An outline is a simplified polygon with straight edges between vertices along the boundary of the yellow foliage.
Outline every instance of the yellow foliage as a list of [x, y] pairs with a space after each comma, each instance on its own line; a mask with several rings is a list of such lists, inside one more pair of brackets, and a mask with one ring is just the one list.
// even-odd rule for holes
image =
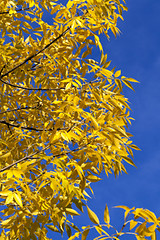
[[[104, 168], [107, 175], [114, 173], [116, 177], [119, 173], [126, 172], [124, 162], [134, 165], [129, 155], [133, 156], [131, 148], [139, 150], [130, 140], [130, 134], [126, 132], [127, 122], [130, 122], [128, 101], [122, 94], [122, 85], [133, 88], [130, 82], [137, 82], [136, 80], [122, 76], [120, 71], [109, 70], [110, 61], [107, 61], [107, 54], [103, 54], [103, 47], [101, 43], [101, 37], [104, 33], [109, 39], [109, 29], [116, 36], [119, 32], [117, 25], [118, 18], [123, 19], [122, 11], [127, 10], [124, 5], [125, 1], [115, 0], [75, 0], [69, 0], [64, 6], [61, 1], [35, 0], [2, 0], [0, 6], [0, 27], [1, 31], [0, 44], [0, 96], [1, 100], [0, 121], [0, 186], [1, 205], [6, 205], [1, 223], [2, 230], [1, 239], [47, 239], [47, 229], [63, 233], [64, 225], [70, 239], [74, 239], [81, 234], [69, 219], [75, 215], [80, 215], [89, 197], [88, 188], [93, 193], [90, 183], [101, 180], [100, 175]], [[88, 214], [91, 221], [97, 225], [96, 230], [104, 239], [108, 235], [99, 224], [99, 220], [96, 214], [88, 207]], [[149, 222], [159, 224], [155, 215], [146, 210], [133, 213], [137, 216], [143, 217]], [[92, 47], [98, 47], [101, 53], [100, 62], [91, 59]], [[107, 204], [104, 215], [105, 224], [109, 227], [110, 219]], [[86, 239], [89, 231], [87, 227], [82, 234], [82, 239]], [[46, 10], [50, 24], [44, 21], [43, 14]], [[152, 229], [148, 228], [152, 239], [156, 239]], [[77, 231], [75, 235], [71, 236], [71, 227]], [[134, 228], [135, 223], [131, 222], [130, 228]], [[118, 239], [118, 235], [114, 235], [113, 239]], [[78, 211], [74, 210], [76, 205]]]

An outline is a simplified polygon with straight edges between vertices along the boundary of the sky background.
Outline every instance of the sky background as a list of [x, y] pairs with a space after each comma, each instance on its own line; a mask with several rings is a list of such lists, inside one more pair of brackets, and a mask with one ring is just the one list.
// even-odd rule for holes
[[[134, 84], [135, 93], [129, 89], [125, 93], [130, 102], [130, 106], [133, 110], [131, 114], [134, 120], [128, 131], [134, 135], [133, 142], [143, 151], [134, 151], [134, 161], [137, 168], [127, 165], [128, 175], [124, 174], [115, 179], [112, 174], [108, 179], [104, 174], [103, 180], [92, 185], [95, 196], [88, 202], [89, 206], [98, 216], [101, 222], [103, 222], [103, 214], [106, 202], [109, 208], [111, 220], [111, 224], [115, 226], [119, 229], [122, 227], [121, 222], [123, 218], [123, 210], [113, 208], [113, 206], [122, 205], [146, 208], [152, 211], [158, 216], [160, 216], [160, 128], [160, 26], [160, 0], [127, 0], [128, 12], [124, 12], [124, 22], [120, 21], [118, 25], [121, 31], [121, 35], [116, 39], [112, 36], [109, 41], [104, 37], [102, 40], [104, 52], [108, 54], [108, 60], [112, 60], [112, 66], [122, 70], [122, 75], [134, 78], [140, 82], [140, 84]], [[76, 216], [75, 221], [78, 225], [87, 225], [92, 224], [89, 219], [87, 214], [83, 214], [80, 218]], [[92, 240], [96, 234], [93, 230], [87, 239]], [[125, 237], [124, 240], [134, 240], [134, 237]], [[67, 239], [66, 234], [62, 239]], [[57, 240], [62, 238], [57, 236]], [[51, 234], [50, 237], [56, 236]]]

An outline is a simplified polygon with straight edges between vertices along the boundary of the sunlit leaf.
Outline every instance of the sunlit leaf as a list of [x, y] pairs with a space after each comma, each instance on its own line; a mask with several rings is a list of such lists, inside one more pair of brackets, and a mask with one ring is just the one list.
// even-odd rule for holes
[[104, 213], [104, 222], [108, 224], [110, 223], [110, 219], [109, 212], [107, 204], [106, 205]]
[[88, 215], [91, 221], [96, 224], [99, 224], [99, 220], [96, 214], [87, 206]]

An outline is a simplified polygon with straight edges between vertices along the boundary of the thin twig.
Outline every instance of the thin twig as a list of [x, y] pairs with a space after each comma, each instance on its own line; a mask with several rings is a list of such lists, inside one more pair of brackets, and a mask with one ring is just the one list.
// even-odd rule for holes
[[[32, 157], [37, 154], [48, 149], [50, 146], [51, 145], [47, 146], [44, 148], [32, 154], [30, 154], [30, 155], [18, 160], [17, 161], [13, 163], [8, 166], [4, 167], [5, 168], [0, 169], [0, 173], [5, 171], [6, 170], [10, 169], [13, 165], [14, 166], [19, 163], [25, 160], [29, 159], [33, 159]], [[86, 147], [89, 143], [80, 148], [79, 146], [78, 148], [68, 151], [69, 152], [65, 152], [51, 156], [54, 158], [55, 157], [65, 156], [63, 155], [69, 154], [73, 152], [75, 152], [81, 150]], [[42, 171], [41, 175], [43, 173]], [[38, 175], [39, 177], [41, 176], [39, 175]]]
[[0, 168], [0, 172], [4, 172], [4, 171], [9, 169], [13, 166], [27, 159], [34, 159], [32, 157], [37, 154], [41, 152], [41, 151], [45, 151], [48, 147], [49, 149], [49, 146], [46, 146], [46, 147], [32, 154], [30, 154], [30, 155], [18, 160], [15, 162], [1, 169]]

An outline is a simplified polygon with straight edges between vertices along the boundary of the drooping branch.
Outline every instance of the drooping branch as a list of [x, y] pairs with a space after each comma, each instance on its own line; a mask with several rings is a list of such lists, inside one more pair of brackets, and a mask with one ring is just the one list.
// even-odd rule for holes
[[[47, 146], [46, 147], [40, 150], [35, 152], [35, 153], [30, 154], [30, 155], [20, 159], [13, 163], [1, 169], [0, 168], [0, 173], [5, 171], [6, 170], [10, 169], [13, 165], [14, 166], [19, 163], [25, 160], [30, 159], [35, 159], [33, 156], [43, 151], [47, 150], [50, 146], [51, 144]], [[51, 157], [55, 158], [53, 157], [58, 157], [70, 154], [73, 152], [76, 152], [85, 148], [89, 143], [88, 143], [82, 147], [79, 147], [75, 149], [65, 152], [59, 153], [61, 154], [56, 154]], [[43, 173], [42, 171], [41, 175]], [[37, 176], [40, 177], [40, 175]], [[38, 159], [40, 158], [35, 158]]]
[[45, 88], [47, 89], [39, 88], [29, 88], [17, 85], [13, 84], [10, 83], [5, 81], [0, 78], [0, 81], [7, 85], [8, 85], [12, 87], [21, 89], [31, 91], [29, 90], [34, 91], [55, 91], [65, 89], [64, 87], [58, 88]]
[[[3, 124], [4, 124], [8, 127], [20, 128], [25, 130], [38, 131], [42, 132], [45, 131], [53, 131], [54, 129], [55, 128], [45, 129], [41, 129], [32, 127], [28, 127], [20, 126], [20, 124], [15, 124], [7, 122], [4, 120], [0, 120], [0, 123]], [[61, 130], [65, 130], [69, 128], [65, 127], [67, 128], [63, 127], [65, 128], [60, 128], [56, 129], [57, 131]]]
[[13, 166], [14, 166], [19, 163], [25, 160], [29, 159], [33, 159], [33, 156], [41, 152], [42, 151], [44, 151], [48, 149], [50, 147], [48, 146], [47, 146], [41, 150], [37, 151], [34, 153], [30, 154], [30, 155], [20, 159], [13, 163], [1, 169], [0, 168], [0, 172], [4, 172], [4, 171], [9, 169]]
[[[54, 39], [48, 44], [43, 48], [34, 54], [33, 54], [27, 58], [22, 62], [8, 71], [8, 72], [5, 73], [0, 76], [0, 81], [1, 81], [6, 84], [7, 84], [9, 83], [7, 83], [4, 81], [2, 81], [2, 78], [9, 75], [11, 73], [17, 69], [22, 66], [30, 60], [31, 60], [42, 52], [48, 48], [63, 36], [70, 30], [70, 27], [67, 28], [67, 29], [56, 38]], [[14, 86], [16, 85], [14, 85], [10, 84], [8, 85]], [[29, 90], [33, 90], [31, 89], [26, 89]], [[19, 87], [22, 88], [24, 87]]]
[[11, 109], [1, 112], [0, 113], [1, 114], [3, 114], [11, 112], [25, 110], [30, 109], [34, 109], [38, 107], [34, 106], [36, 107], [30, 107], [26, 106], [26, 107], [19, 108]]

